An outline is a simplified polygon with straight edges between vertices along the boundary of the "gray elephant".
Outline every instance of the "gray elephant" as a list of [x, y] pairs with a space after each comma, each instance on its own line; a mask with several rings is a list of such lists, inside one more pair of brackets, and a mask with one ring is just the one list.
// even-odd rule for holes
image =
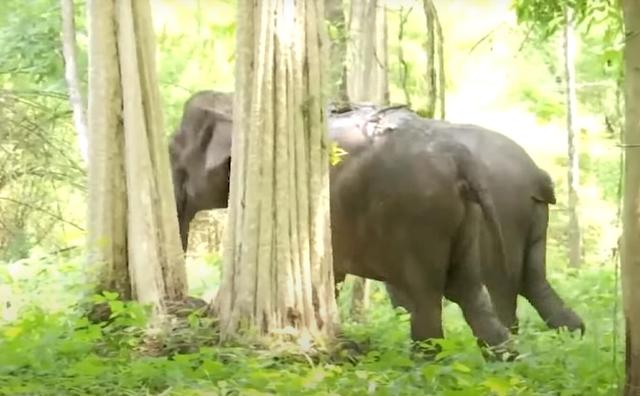
[[179, 228], [183, 250], [187, 249], [190, 222], [199, 211], [227, 207], [231, 156], [232, 110], [232, 94], [210, 91], [202, 91], [192, 95], [184, 105], [181, 124], [173, 136], [169, 146], [171, 168], [179, 223]]
[[[502, 238], [493, 203], [487, 193], [482, 167], [463, 145], [442, 138], [439, 132], [425, 133], [411, 117], [396, 117], [399, 113], [363, 107], [331, 117], [329, 121], [330, 138], [349, 153], [331, 171], [331, 213], [335, 276], [338, 283], [347, 273], [382, 281], [402, 291], [413, 304], [411, 323], [412, 338], [418, 340], [442, 336], [441, 317], [441, 302], [443, 295], [460, 306], [467, 321], [478, 338], [490, 345], [497, 345], [507, 340], [506, 329], [497, 318], [481, 278], [478, 247], [478, 227], [483, 223], [492, 235], [496, 251], [502, 251]], [[496, 260], [505, 263], [503, 256], [497, 255]], [[480, 217], [480, 210], [484, 215], [485, 222]]]
[[[335, 277], [338, 283], [348, 273], [385, 282], [403, 293], [411, 303], [411, 337], [417, 341], [442, 337], [441, 304], [443, 296], [459, 304], [475, 336], [484, 344], [494, 347], [502, 345], [509, 340], [509, 333], [494, 311], [490, 296], [481, 279], [478, 231], [481, 223], [491, 235], [492, 244], [497, 252], [504, 252], [501, 233], [494, 205], [487, 191], [483, 169], [465, 146], [442, 137], [437, 131], [425, 133], [415, 119], [405, 117], [393, 118], [394, 113], [370, 108], [362, 108], [331, 117], [330, 138], [350, 153], [331, 171], [331, 214]], [[188, 233], [188, 223], [194, 212], [203, 208], [225, 207], [228, 194], [229, 138], [215, 135], [231, 133], [227, 115], [201, 103], [202, 98], [210, 97], [211, 93], [198, 93], [185, 105], [185, 114], [198, 118], [212, 116], [210, 122], [183, 122], [171, 145], [180, 228]], [[208, 181], [226, 180], [228, 185], [211, 188]], [[504, 254], [495, 257], [505, 265]], [[196, 173], [191, 174], [190, 169], [199, 168]], [[196, 125], [192, 130], [184, 126]], [[201, 195], [199, 188], [207, 191]]]
[[[499, 316], [505, 325], [517, 330], [516, 306], [518, 293], [525, 296], [533, 305], [548, 325], [553, 328], [564, 326], [572, 330], [577, 329], [584, 331], [584, 325], [580, 317], [563, 302], [546, 278], [546, 233], [548, 222], [548, 205], [555, 203], [554, 189], [548, 174], [539, 168], [525, 151], [513, 141], [502, 134], [472, 125], [460, 125], [439, 121], [423, 119], [425, 129], [437, 129], [468, 147], [487, 169], [489, 193], [496, 204], [499, 220], [506, 238], [506, 253], [509, 272], [495, 265], [493, 243], [489, 234], [484, 229], [480, 247], [483, 260], [483, 276]], [[183, 123], [171, 143], [172, 163], [183, 245], [186, 249], [189, 223], [198, 210], [225, 207], [228, 195], [224, 187], [212, 189], [203, 202], [192, 185], [198, 181], [186, 182], [187, 169], [207, 162], [203, 150], [195, 151], [183, 161], [177, 160], [187, 141], [196, 142], [200, 134], [210, 139], [211, 133], [216, 129], [215, 137], [223, 143], [220, 153], [224, 153], [230, 145], [231, 124], [230, 119], [232, 99], [231, 95], [204, 91], [194, 95], [185, 105]], [[215, 155], [215, 163], [210, 162], [205, 180], [228, 180], [230, 155]], [[410, 304], [400, 291], [388, 285], [390, 296], [396, 305], [400, 304], [411, 310]], [[205, 119], [200, 128], [205, 132], [199, 133], [199, 128], [185, 126], [185, 119], [192, 117]], [[331, 129], [339, 128], [349, 118], [332, 116]], [[189, 200], [183, 191], [192, 190]], [[218, 146], [214, 145], [208, 150], [216, 150]], [[226, 103], [220, 103], [225, 97]]]
[[[437, 130], [442, 133], [449, 133], [450, 139], [464, 145], [479, 158], [488, 171], [488, 182], [489, 192], [496, 205], [505, 243], [507, 261], [510, 271], [506, 272], [495, 266], [495, 251], [487, 241], [492, 237], [485, 229], [482, 236], [481, 251], [483, 266], [483, 279], [489, 290], [496, 310], [503, 323], [517, 333], [518, 323], [516, 315], [517, 296], [522, 295], [529, 301], [550, 328], [565, 327], [570, 330], [579, 330], [584, 334], [585, 326], [581, 318], [567, 306], [546, 278], [546, 239], [548, 223], [548, 205], [556, 203], [553, 184], [548, 174], [537, 166], [524, 149], [502, 134], [476, 126], [423, 119], [423, 130]], [[394, 305], [402, 305], [409, 310], [413, 309], [400, 290], [396, 290], [391, 284], [386, 286]]]

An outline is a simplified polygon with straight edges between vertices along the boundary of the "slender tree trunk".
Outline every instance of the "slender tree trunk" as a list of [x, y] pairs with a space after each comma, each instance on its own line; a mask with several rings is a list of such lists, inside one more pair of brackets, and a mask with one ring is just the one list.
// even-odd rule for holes
[[98, 283], [98, 290], [116, 290], [123, 296], [131, 296], [131, 287], [127, 267], [121, 263], [127, 263], [127, 195], [124, 168], [124, 142], [123, 127], [120, 119], [122, 104], [122, 98], [115, 31], [115, 19], [111, 17], [115, 12], [115, 2], [107, 0], [90, 0], [88, 4], [89, 40], [89, 93], [88, 97], [89, 143], [88, 183], [89, 223], [88, 269], [90, 278], [94, 283]]
[[77, 133], [79, 149], [81, 156], [86, 163], [88, 160], [88, 153], [87, 124], [84, 107], [77, 70], [76, 53], [75, 23], [74, 18], [74, 7], [73, 0], [61, 0], [62, 32], [62, 40], [63, 54], [65, 65], [65, 79], [67, 83], [69, 94], [69, 99], [73, 114], [74, 125]]
[[640, 4], [635, 0], [622, 0], [626, 38], [624, 53], [625, 77], [625, 128], [624, 143], [626, 148], [625, 153], [625, 161], [623, 211], [622, 283], [626, 329], [626, 378], [624, 392], [625, 396], [640, 396], [640, 286], [640, 218], [639, 206], [640, 198], [640, 13]]
[[[380, 105], [386, 105], [389, 101], [388, 77], [387, 22], [386, 10], [384, 0], [352, 0], [349, 17], [349, 29], [347, 81], [348, 95], [351, 102], [368, 102]], [[368, 306], [369, 282], [363, 278], [351, 276], [352, 287], [351, 312], [355, 318], [360, 319]]]
[[568, 232], [569, 266], [576, 268], [580, 266], [581, 256], [581, 235], [578, 217], [578, 197], [579, 175], [578, 140], [575, 129], [576, 107], [577, 103], [575, 87], [575, 33], [574, 33], [572, 12], [569, 6], [565, 5], [564, 10], [565, 25], [564, 26], [564, 47], [566, 91], [566, 101], [568, 148], [568, 194], [569, 228]]
[[290, 326], [312, 334], [327, 336], [333, 334], [336, 309], [333, 293], [333, 276], [329, 208], [329, 157], [323, 110], [325, 104], [322, 93], [325, 82], [325, 35], [321, 23], [323, 12], [322, 2], [313, 1], [241, 0], [238, 5], [236, 83], [234, 114], [230, 197], [222, 282], [216, 305], [220, 318], [221, 334], [224, 340], [250, 327], [264, 334]]
[[409, 107], [411, 107], [411, 96], [410, 91], [408, 85], [409, 69], [409, 65], [406, 61], [404, 57], [403, 43], [404, 35], [404, 30], [409, 16], [411, 12], [413, 7], [409, 8], [405, 14], [403, 6], [399, 11], [400, 19], [399, 23], [398, 36], [398, 60], [400, 67], [400, 74], [401, 86], [404, 94], [405, 100], [405, 104]]
[[424, 0], [423, 6], [426, 19], [427, 35], [426, 51], [427, 53], [427, 61], [426, 76], [428, 88], [428, 99], [426, 111], [427, 117], [434, 118], [436, 113], [436, 109], [439, 108], [439, 115], [440, 119], [444, 119], [446, 114], [445, 109], [445, 77], [443, 33], [436, 8], [432, 0]]
[[446, 116], [446, 77], [444, 51], [444, 37], [442, 27], [438, 15], [437, 10], [432, 0], [430, 1], [432, 14], [436, 24], [436, 30], [438, 41], [437, 47], [438, 67], [438, 76], [439, 84], [438, 95], [439, 101], [440, 119], [444, 120]]
[[183, 300], [186, 296], [187, 285], [169, 169], [169, 161], [162, 129], [162, 119], [155, 67], [155, 52], [149, 0], [90, 0], [88, 4], [90, 24], [90, 71], [89, 119], [90, 127], [90, 199], [89, 216], [91, 223], [89, 232], [91, 268], [97, 268], [99, 289], [119, 292], [122, 298], [133, 299], [155, 306], [155, 313], [163, 313], [166, 302]]
[[331, 71], [330, 76], [331, 90], [330, 99], [336, 101], [346, 103], [348, 100], [346, 74], [346, 69], [347, 35], [345, 18], [342, 0], [326, 0], [325, 5], [325, 17], [331, 26], [330, 61], [329, 70]]
[[347, 85], [349, 99], [354, 102], [369, 102], [381, 105], [387, 104], [389, 100], [389, 93], [387, 71], [388, 58], [387, 49], [387, 24], [386, 9], [384, 5], [384, 0], [352, 0], [349, 21], [348, 59], [347, 66]]
[[427, 55], [426, 75], [427, 81], [427, 106], [426, 110], [428, 118], [434, 118], [437, 99], [437, 73], [435, 63], [436, 65], [435, 38], [435, 27], [433, 15], [431, 11], [431, 6], [429, 0], [424, 0], [424, 7], [426, 19], [427, 35], [426, 51]]

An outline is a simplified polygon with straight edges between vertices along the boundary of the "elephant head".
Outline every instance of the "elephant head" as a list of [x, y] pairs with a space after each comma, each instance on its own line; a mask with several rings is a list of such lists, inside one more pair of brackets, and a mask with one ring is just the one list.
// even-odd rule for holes
[[227, 207], [228, 202], [231, 153], [232, 115], [233, 94], [210, 91], [202, 91], [193, 95], [184, 105], [181, 124], [171, 140], [169, 147], [174, 190], [183, 249], [187, 248], [189, 224], [198, 211]]

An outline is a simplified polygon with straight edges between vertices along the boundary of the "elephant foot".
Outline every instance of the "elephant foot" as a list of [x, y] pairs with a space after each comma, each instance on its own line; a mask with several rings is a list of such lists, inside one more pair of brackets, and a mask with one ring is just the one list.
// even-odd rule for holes
[[571, 332], [580, 331], [580, 336], [584, 336], [585, 330], [586, 332], [586, 327], [581, 317], [576, 314], [573, 310], [569, 309], [565, 309], [545, 319], [547, 326], [552, 329], [557, 329], [564, 328]]
[[411, 356], [413, 359], [420, 360], [431, 361], [435, 360], [437, 356], [442, 350], [441, 345], [434, 339], [427, 339], [429, 340], [417, 341], [413, 341], [411, 344]]
[[515, 348], [513, 344], [513, 340], [510, 339], [498, 345], [490, 346], [484, 342], [478, 339], [478, 344], [480, 348], [481, 352], [483, 356], [486, 361], [493, 361], [512, 362], [516, 360], [519, 355], [519, 353]]

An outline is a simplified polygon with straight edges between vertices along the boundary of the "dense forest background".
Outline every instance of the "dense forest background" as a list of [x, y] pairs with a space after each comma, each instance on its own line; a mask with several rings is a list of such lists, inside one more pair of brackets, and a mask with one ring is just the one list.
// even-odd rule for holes
[[[622, 379], [623, 336], [618, 278], [618, 238], [620, 234], [622, 97], [622, 47], [620, 14], [611, 7], [595, 7], [577, 28], [576, 72], [578, 149], [580, 166], [579, 215], [583, 238], [581, 267], [567, 267], [567, 139], [562, 28], [551, 33], [528, 20], [526, 12], [516, 13], [512, 2], [488, 0], [437, 2], [444, 35], [447, 119], [454, 122], [473, 123], [502, 132], [521, 144], [554, 179], [558, 204], [551, 207], [548, 252], [548, 277], [571, 306], [584, 317], [588, 327], [584, 338], [549, 331], [525, 300], [519, 301], [522, 333], [518, 340], [524, 357], [513, 363], [484, 363], [456, 305], [447, 303], [444, 316], [447, 335], [443, 360], [433, 364], [416, 364], [406, 355], [408, 325], [406, 313], [392, 311], [381, 285], [375, 282], [367, 317], [359, 323], [349, 316], [349, 285], [338, 304], [346, 335], [360, 343], [358, 356], [329, 356], [313, 363], [296, 351], [278, 361], [272, 358], [284, 348], [274, 344], [273, 351], [256, 353], [248, 349], [193, 348], [211, 342], [209, 319], [191, 318], [189, 327], [157, 345], [141, 344], [139, 337], [145, 318], [137, 305], [121, 302], [111, 338], [100, 338], [68, 309], [86, 289], [81, 277], [86, 223], [86, 169], [79, 150], [64, 78], [59, 3], [49, 0], [5, 0], [0, 8], [0, 301], [0, 329], [6, 340], [0, 343], [0, 394], [45, 394], [46, 389], [75, 389], [73, 394], [161, 394], [224, 394], [233, 389], [241, 394], [286, 393], [306, 389], [311, 394], [328, 394], [338, 387], [341, 394], [415, 394], [426, 387], [445, 395], [516, 394], [611, 395]], [[156, 1], [152, 2], [156, 35], [158, 71], [167, 138], [176, 130], [185, 100], [198, 90], [234, 90], [235, 1]], [[390, 102], [401, 103], [409, 96], [414, 110], [426, 107], [425, 19], [420, 1], [388, 1]], [[186, 260], [191, 295], [209, 299], [219, 286], [223, 210], [199, 214]], [[82, 89], [87, 98], [87, 54], [86, 11], [83, 2], [76, 2], [77, 58]], [[93, 350], [96, 344], [110, 353], [99, 357]], [[215, 387], [215, 393], [206, 393], [204, 384]]]

